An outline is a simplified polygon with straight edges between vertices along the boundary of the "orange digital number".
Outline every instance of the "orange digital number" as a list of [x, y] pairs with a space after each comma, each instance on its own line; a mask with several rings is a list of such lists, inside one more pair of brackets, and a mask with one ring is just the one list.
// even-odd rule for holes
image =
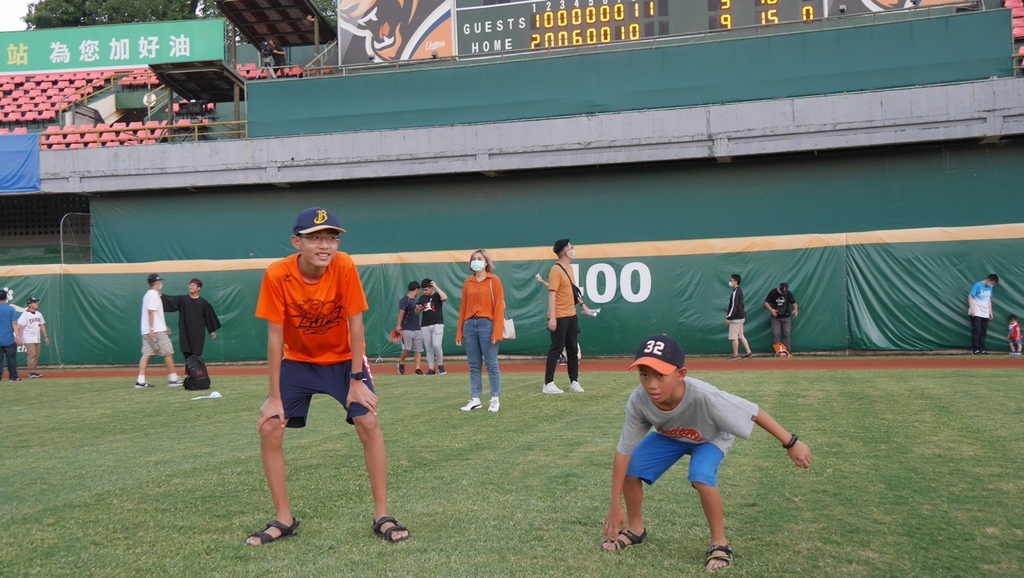
[[809, 22], [814, 20], [814, 10], [813, 6], [805, 6], [802, 10], [802, 20], [805, 22]]
[[761, 25], [771, 25], [778, 24], [779, 20], [776, 9], [772, 9], [761, 13]]
[[731, 0], [720, 0], [720, 9], [723, 10], [727, 10], [731, 8]]
[[719, 19], [721, 26], [726, 29], [732, 29], [732, 20], [730, 14], [722, 14]]
[[535, 49], [539, 46], [541, 42], [541, 38], [540, 34], [531, 34], [531, 41], [530, 48]]

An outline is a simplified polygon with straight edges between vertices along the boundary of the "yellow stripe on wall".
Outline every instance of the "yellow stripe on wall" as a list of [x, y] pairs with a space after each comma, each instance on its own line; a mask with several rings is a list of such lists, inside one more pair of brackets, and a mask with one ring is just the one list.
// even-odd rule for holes
[[[1024, 223], [967, 227], [906, 229], [849, 233], [790, 235], [717, 239], [654, 241], [578, 245], [585, 251], [586, 259], [656, 257], [796, 250], [852, 245], [951, 242], [1024, 239]], [[0, 277], [66, 274], [102, 274], [195, 273], [218, 271], [264, 270], [275, 258], [224, 260], [176, 260], [121, 264], [25, 265], [0, 267]], [[364, 265], [468, 262], [473, 249], [351, 255], [357, 265]], [[551, 247], [533, 247], [487, 249], [495, 261], [548, 261], [554, 259]]]

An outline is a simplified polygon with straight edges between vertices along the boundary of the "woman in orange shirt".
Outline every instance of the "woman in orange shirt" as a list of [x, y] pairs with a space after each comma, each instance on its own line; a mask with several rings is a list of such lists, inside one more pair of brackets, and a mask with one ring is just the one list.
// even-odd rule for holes
[[498, 362], [498, 345], [502, 338], [505, 308], [503, 287], [499, 278], [492, 273], [494, 265], [487, 251], [481, 248], [472, 253], [469, 264], [472, 275], [464, 281], [456, 337], [456, 345], [461, 346], [464, 339], [470, 374], [471, 398], [461, 409], [466, 412], [482, 409], [482, 365], [487, 365], [491, 396], [488, 411], [495, 412], [499, 411], [500, 373]]

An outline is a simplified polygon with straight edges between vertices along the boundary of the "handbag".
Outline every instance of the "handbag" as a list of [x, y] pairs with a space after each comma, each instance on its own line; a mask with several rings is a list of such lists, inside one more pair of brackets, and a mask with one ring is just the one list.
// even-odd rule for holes
[[[502, 335], [503, 339], [512, 340], [516, 339], [516, 330], [514, 320], [510, 318], [503, 318], [503, 328]], [[492, 304], [496, 307], [496, 302], [493, 290], [493, 284], [489, 278], [488, 280], [492, 298]]]

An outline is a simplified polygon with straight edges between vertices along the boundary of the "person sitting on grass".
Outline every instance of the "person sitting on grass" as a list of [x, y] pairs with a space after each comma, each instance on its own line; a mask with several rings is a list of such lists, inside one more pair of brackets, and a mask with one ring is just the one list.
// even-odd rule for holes
[[[714, 571], [730, 566], [734, 561], [733, 552], [725, 535], [723, 505], [717, 482], [718, 467], [737, 436], [747, 440], [756, 424], [781, 441], [791, 460], [800, 468], [809, 468], [811, 461], [811, 450], [754, 403], [722, 391], [705, 382], [687, 376], [684, 351], [669, 335], [661, 334], [645, 339], [638, 349], [630, 369], [637, 367], [640, 383], [627, 400], [625, 422], [613, 463], [611, 502], [604, 524], [606, 540], [602, 545], [605, 550], [614, 551], [643, 543], [647, 537], [642, 511], [643, 483], [651, 485], [684, 455], [690, 455], [688, 480], [697, 491], [710, 529], [710, 547], [706, 553], [704, 563], [707, 570]], [[626, 507], [625, 512], [621, 504], [624, 496]]]

